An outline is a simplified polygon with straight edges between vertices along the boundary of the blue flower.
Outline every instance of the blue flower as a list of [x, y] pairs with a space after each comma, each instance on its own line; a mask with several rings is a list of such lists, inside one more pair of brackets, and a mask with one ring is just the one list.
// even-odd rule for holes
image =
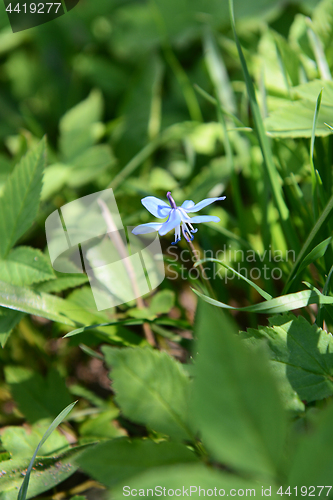
[[153, 215], [158, 218], [168, 218], [164, 223], [149, 223], [140, 225], [131, 230], [134, 235], [150, 233], [156, 231], [162, 236], [175, 228], [175, 240], [172, 244], [178, 243], [181, 239], [181, 227], [184, 238], [188, 241], [193, 240], [193, 234], [198, 230], [193, 228], [192, 224], [207, 222], [219, 222], [219, 217], [213, 216], [199, 216], [189, 217], [188, 213], [197, 212], [203, 208], [218, 200], [224, 200], [226, 196], [205, 199], [196, 204], [192, 200], [187, 200], [178, 208], [176, 204], [169, 191], [167, 197], [170, 205], [162, 200], [152, 196], [145, 197], [141, 201], [147, 210]]

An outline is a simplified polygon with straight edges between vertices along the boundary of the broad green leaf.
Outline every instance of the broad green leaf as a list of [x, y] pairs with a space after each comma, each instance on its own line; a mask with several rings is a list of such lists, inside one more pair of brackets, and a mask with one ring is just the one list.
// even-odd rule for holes
[[[311, 138], [313, 125], [314, 108], [315, 104], [310, 101], [302, 100], [298, 101], [288, 101], [278, 109], [271, 112], [265, 123], [267, 131], [274, 137], [295, 138], [302, 137]], [[332, 133], [324, 123], [333, 123], [333, 108], [326, 106], [322, 103], [317, 119], [316, 130], [316, 136], [326, 136]]]
[[163, 290], [154, 295], [152, 299], [150, 304], [149, 309], [153, 314], [167, 314], [171, 310], [174, 305], [175, 301], [175, 293], [170, 290]]
[[[3, 446], [12, 456], [14, 458], [32, 457], [36, 448], [49, 426], [49, 422], [47, 423], [40, 421], [28, 430], [26, 428], [18, 426], [10, 426], [5, 428], [1, 435], [1, 441]], [[37, 456], [44, 456], [52, 454], [58, 454], [68, 447], [69, 443], [63, 434], [56, 430], [55, 430], [47, 441], [39, 450]]]
[[133, 495], [143, 496], [150, 495], [152, 488], [156, 496], [172, 496], [184, 498], [188, 497], [195, 498], [201, 498], [209, 496], [216, 497], [238, 497], [243, 496], [247, 498], [252, 497], [262, 497], [262, 486], [266, 491], [271, 485], [271, 494], [269, 497], [276, 500], [280, 497], [276, 494], [277, 488], [272, 482], [267, 484], [249, 479], [247, 480], [233, 474], [228, 473], [224, 471], [218, 471], [212, 467], [208, 467], [202, 464], [197, 464], [189, 465], [186, 464], [152, 469], [128, 479], [112, 490], [112, 498], [115, 500], [121, 500], [126, 496], [130, 496], [133, 489]]
[[132, 348], [120, 349], [103, 347], [106, 362], [112, 369], [110, 376], [112, 380], [112, 386], [116, 394], [115, 400], [121, 409], [124, 416], [135, 422], [141, 423], [154, 430], [170, 436], [176, 439], [182, 439], [193, 440], [193, 436], [188, 424], [188, 411], [190, 381], [181, 364], [173, 359], [165, 352], [154, 351], [149, 348]]
[[[307, 494], [311, 493], [319, 499], [319, 485], [327, 486], [331, 485], [332, 477], [333, 458], [332, 454], [333, 440], [332, 428], [333, 410], [332, 403], [329, 406], [320, 412], [313, 421], [308, 433], [301, 437], [297, 448], [292, 460], [287, 483], [293, 486], [298, 486], [300, 490], [303, 485], [308, 487]], [[321, 491], [320, 497], [331, 497], [332, 492], [329, 487], [324, 487]], [[310, 486], [314, 487], [311, 492]]]
[[[75, 460], [88, 445], [82, 445], [71, 449], [61, 454], [50, 457], [38, 457], [31, 472], [28, 492], [26, 498], [33, 498], [46, 491], [53, 488], [76, 472], [78, 466]], [[22, 484], [23, 479], [27, 476], [27, 469], [29, 466], [29, 458], [22, 458], [1, 462], [1, 469], [0, 494], [1, 500], [17, 500], [19, 489]]]
[[66, 184], [75, 188], [93, 182], [109, 167], [115, 164], [115, 159], [111, 152], [110, 146], [104, 144], [91, 147], [72, 161], [72, 166]]
[[21, 160], [7, 180], [0, 198], [0, 257], [5, 257], [17, 241], [31, 226], [37, 213], [42, 185], [42, 178], [45, 162], [46, 141], [43, 139], [36, 148], [29, 151]]
[[194, 370], [194, 385], [192, 395], [192, 422], [199, 430], [204, 445], [216, 460], [225, 465], [248, 474], [259, 474], [271, 479], [275, 477], [280, 469], [284, 452], [286, 432], [286, 418], [273, 377], [270, 373], [267, 361], [262, 353], [247, 348], [236, 336], [237, 332], [226, 315], [200, 301], [195, 326], [195, 335], [198, 339], [196, 349], [197, 353]]
[[24, 315], [24, 314], [18, 311], [13, 310], [0, 307], [0, 346], [4, 347], [13, 329], [20, 321]]
[[136, 333], [127, 329], [121, 327], [122, 321], [116, 318], [110, 322], [109, 318], [115, 315], [115, 311], [111, 308], [103, 311], [97, 311], [94, 298], [90, 287], [86, 286], [75, 290], [69, 295], [67, 299], [72, 304], [79, 307], [87, 317], [79, 323], [91, 325], [102, 322], [105, 323], [96, 327], [96, 333], [102, 340], [112, 343], [126, 345], [146, 345], [146, 341]]
[[86, 99], [68, 111], [62, 118], [59, 125], [60, 131], [60, 149], [65, 159], [70, 161], [92, 146], [100, 136], [102, 126], [99, 122], [101, 118], [103, 109], [103, 99], [100, 90], [93, 90]]
[[194, 292], [206, 302], [215, 306], [226, 309], [260, 313], [265, 314], [269, 313], [270, 314], [286, 312], [305, 307], [311, 304], [333, 304], [333, 297], [323, 295], [316, 289], [303, 291], [285, 295], [256, 304], [244, 307], [234, 307], [211, 298], [201, 293], [196, 290], [192, 289]]
[[320, 38], [326, 48], [330, 49], [332, 45], [333, 37], [333, 5], [331, 0], [322, 0], [315, 9], [312, 16], [312, 26], [314, 30]]
[[293, 96], [300, 100], [292, 101], [285, 101], [285, 104], [272, 112], [265, 122], [268, 132], [274, 136], [279, 137], [306, 137], [311, 138], [313, 134], [314, 113], [318, 96], [323, 90], [320, 107], [320, 111], [316, 115], [316, 119], [315, 136], [325, 136], [331, 134], [331, 132], [324, 123], [332, 123], [333, 119], [333, 82], [321, 80], [316, 80], [299, 86], [292, 88]]
[[56, 277], [50, 264], [49, 260], [40, 250], [29, 247], [20, 246], [10, 251], [10, 252], [5, 259], [0, 259], [0, 280], [13, 285], [22, 286], [40, 282], [41, 281], [52, 280]]
[[284, 364], [287, 377], [292, 387], [298, 394], [301, 400], [309, 402], [331, 396], [333, 392], [333, 336], [315, 325], [311, 325], [301, 316], [286, 315], [270, 318], [270, 326], [253, 329], [248, 329], [247, 336], [257, 339], [266, 338], [272, 361]]
[[85, 420], [80, 426], [79, 433], [81, 437], [88, 438], [93, 438], [94, 440], [107, 438], [109, 439], [114, 438], [118, 438], [122, 436], [126, 435], [126, 431], [120, 427], [117, 421], [115, 425], [112, 421], [119, 416], [119, 409], [104, 409], [101, 413], [97, 415], [93, 415], [88, 419]]
[[79, 457], [78, 463], [85, 472], [106, 486], [111, 487], [120, 482], [126, 481], [150, 468], [198, 461], [197, 456], [185, 446], [181, 444], [166, 441], [158, 443], [148, 440], [121, 438], [99, 444], [88, 450]]
[[82, 274], [75, 276], [69, 276], [62, 274], [64, 273], [59, 273], [55, 272], [56, 278], [42, 283], [34, 287], [34, 289], [43, 292], [47, 293], [60, 292], [72, 288], [78, 287], [88, 282], [88, 278], [86, 274]]
[[[39, 316], [67, 325], [74, 327], [78, 324], [96, 324], [101, 318], [99, 312], [90, 310], [84, 304], [80, 304], [71, 296], [65, 300], [59, 297], [42, 292], [35, 291], [25, 287], [14, 286], [0, 281], [0, 305], [9, 309]], [[139, 344], [143, 339], [133, 332], [125, 331], [120, 332], [107, 326], [97, 326], [98, 333], [105, 340], [116, 344], [135, 345]], [[77, 291], [81, 294], [81, 288]]]
[[[304, 404], [295, 390], [292, 386], [287, 376], [287, 366], [281, 363], [271, 360], [269, 364], [273, 375], [277, 382], [277, 387], [282, 401], [285, 409], [291, 412], [299, 414], [304, 412], [305, 408]], [[262, 346], [261, 342], [259, 346]]]
[[5, 372], [6, 382], [9, 384], [12, 395], [20, 410], [30, 423], [46, 418], [53, 418], [66, 406], [70, 403], [72, 399], [66, 386], [65, 381], [56, 370], [52, 369], [49, 371], [46, 377], [42, 377], [40, 374], [29, 369], [17, 366], [5, 366]]

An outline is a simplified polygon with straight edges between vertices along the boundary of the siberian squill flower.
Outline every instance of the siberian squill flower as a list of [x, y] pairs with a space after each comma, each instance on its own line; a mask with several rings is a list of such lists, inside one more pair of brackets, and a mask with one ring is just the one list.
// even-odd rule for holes
[[131, 232], [135, 235], [149, 233], [156, 231], [162, 236], [175, 228], [175, 241], [171, 244], [177, 244], [181, 239], [180, 227], [182, 230], [183, 236], [188, 242], [193, 240], [193, 234], [198, 230], [193, 228], [192, 224], [208, 222], [219, 222], [219, 217], [215, 216], [199, 216], [189, 217], [188, 213], [197, 212], [207, 206], [216, 201], [225, 199], [225, 196], [205, 199], [196, 204], [192, 200], [187, 200], [178, 208], [169, 191], [167, 197], [170, 205], [162, 200], [152, 196], [145, 197], [141, 201], [147, 210], [156, 217], [162, 219], [167, 217], [166, 221], [158, 223], [153, 222], [140, 225], [134, 228]]

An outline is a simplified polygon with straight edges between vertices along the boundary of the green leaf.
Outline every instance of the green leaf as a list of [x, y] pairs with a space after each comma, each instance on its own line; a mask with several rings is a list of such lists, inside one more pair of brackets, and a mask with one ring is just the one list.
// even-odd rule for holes
[[196, 348], [197, 354], [194, 371], [194, 386], [192, 396], [192, 422], [199, 428], [203, 443], [215, 458], [228, 467], [251, 474], [258, 474], [273, 478], [279, 471], [284, 452], [286, 432], [286, 418], [274, 380], [269, 371], [268, 364], [263, 354], [249, 349], [236, 337], [237, 333], [229, 320], [224, 314], [200, 301], [195, 328], [195, 333], [198, 340]]
[[[27, 457], [31, 458], [42, 437], [50, 425], [40, 420], [37, 424], [33, 425], [28, 432], [26, 428], [17, 426], [10, 426], [5, 428], [1, 435], [1, 441], [4, 447], [15, 459], [20, 458]], [[67, 448], [69, 444], [65, 436], [58, 431], [56, 429], [47, 441], [39, 450], [37, 456], [45, 456], [51, 454], [58, 454], [63, 451], [62, 448]]]
[[294, 270], [293, 275], [290, 276], [284, 290], [285, 292], [288, 291], [292, 283], [300, 273], [312, 263], [320, 258], [325, 254], [328, 247], [333, 237], [329, 237], [320, 243], [308, 253], [300, 263], [297, 269], [294, 265]]
[[242, 279], [246, 282], [258, 292], [261, 296], [267, 300], [271, 299], [272, 297], [271, 295], [266, 292], [257, 285], [252, 281], [250, 280], [245, 276], [235, 270], [224, 262], [220, 260], [213, 258], [207, 258], [196, 262], [193, 267], [197, 267], [201, 264], [207, 262], [214, 262], [218, 263], [236, 275], [241, 279]]
[[[93, 312], [89, 310], [94, 308], [89, 304], [89, 308], [83, 303], [74, 299], [74, 294], [65, 300], [59, 297], [29, 289], [30, 288], [14, 286], [0, 281], [0, 306], [19, 311], [43, 317], [73, 327], [81, 323], [95, 324], [106, 317], [97, 311]], [[99, 324], [95, 327], [104, 340], [124, 345], [136, 345], [143, 341], [136, 333], [127, 331], [121, 332], [106, 326], [100, 326]], [[80, 289], [76, 291], [81, 295], [87, 291], [92, 295], [91, 290]]]
[[[298, 101], [286, 101], [286, 103], [274, 111], [270, 113], [270, 116], [266, 119], [265, 124], [268, 132], [274, 137], [291, 138], [304, 137], [311, 138], [313, 126], [314, 104], [309, 101], [302, 100]], [[322, 103], [320, 111], [317, 118], [316, 131], [316, 136], [326, 136], [331, 134], [331, 131], [326, 127], [325, 123], [331, 123], [333, 120], [333, 108], [325, 106]]]
[[85, 420], [81, 426], [79, 431], [80, 435], [86, 438], [94, 438], [94, 440], [105, 438], [117, 438], [126, 435], [126, 431], [119, 426], [119, 424], [114, 424], [113, 420], [118, 417], [119, 413], [119, 409], [110, 408], [112, 409], [104, 409], [103, 412], [97, 415], [92, 415], [91, 418]]
[[70, 174], [66, 183], [68, 185], [75, 188], [94, 181], [107, 169], [111, 166], [115, 164], [115, 159], [111, 152], [110, 146], [104, 144], [91, 147], [72, 161], [73, 166], [69, 169]]
[[51, 280], [55, 278], [54, 272], [50, 264], [49, 260], [40, 250], [28, 247], [21, 246], [12, 250], [5, 259], [0, 259], [0, 272], [1, 280], [10, 284], [19, 286], [30, 285], [42, 281]]
[[0, 307], [0, 346], [4, 347], [13, 329], [20, 321], [24, 315], [23, 313], [13, 310]]
[[41, 283], [33, 288], [44, 293], [60, 292], [66, 290], [70, 288], [75, 288], [87, 283], [88, 279], [87, 275], [82, 274], [75, 276], [67, 276], [61, 273], [55, 272], [56, 278], [57, 279], [53, 279], [46, 282]]
[[[42, 493], [54, 487], [72, 475], [79, 468], [75, 460], [88, 445], [82, 445], [71, 449], [61, 454], [50, 457], [38, 457], [35, 461], [29, 477], [30, 479], [29, 489], [26, 498], [33, 498]], [[1, 472], [0, 490], [1, 500], [17, 500], [18, 496], [18, 491], [22, 483], [23, 478], [27, 477], [29, 462], [29, 458], [21, 458], [1, 462]], [[23, 500], [22, 494], [20, 496], [21, 500]]]
[[153, 314], [167, 314], [171, 310], [174, 305], [175, 301], [175, 293], [170, 290], [165, 290], [158, 292], [154, 295], [152, 299], [149, 307], [149, 311]]
[[113, 368], [110, 375], [113, 381], [112, 386], [116, 393], [115, 400], [120, 407], [125, 417], [136, 422], [143, 424], [154, 430], [165, 434], [177, 439], [193, 439], [193, 435], [188, 426], [188, 407], [190, 382], [181, 364], [176, 361], [165, 352], [154, 351], [149, 348], [132, 348], [120, 349], [103, 347], [106, 363]]
[[109, 487], [116, 485], [117, 483], [126, 481], [132, 477], [150, 468], [198, 461], [196, 455], [185, 446], [177, 443], [167, 442], [156, 443], [150, 440], [134, 439], [130, 441], [127, 437], [118, 439], [99, 444], [83, 453], [78, 460], [80, 467], [88, 474], [103, 484]]
[[266, 338], [272, 361], [285, 364], [286, 375], [292, 387], [298, 394], [301, 400], [309, 402], [331, 396], [333, 392], [333, 336], [315, 325], [310, 325], [302, 316], [296, 317], [292, 315], [270, 317], [270, 326], [256, 329], [249, 329], [247, 335], [256, 339]]
[[99, 122], [101, 118], [103, 109], [103, 99], [100, 90], [93, 90], [86, 99], [68, 111], [62, 118], [59, 125], [60, 131], [60, 149], [65, 159], [70, 161], [92, 146], [93, 146], [100, 134], [101, 130], [101, 125]]
[[[331, 485], [333, 461], [332, 451], [333, 443], [332, 425], [333, 413], [333, 407], [331, 403], [326, 409], [321, 411], [313, 423], [308, 434], [301, 438], [292, 461], [287, 484], [301, 488], [303, 486], [315, 486], [315, 495], [319, 497], [318, 485]], [[325, 487], [322, 491], [321, 496], [327, 497], [330, 489]]]
[[265, 314], [272, 314], [286, 312], [308, 306], [311, 304], [333, 304], [333, 297], [325, 296], [320, 293], [317, 289], [303, 291], [285, 295], [256, 304], [240, 308], [231, 306], [211, 298], [201, 293], [196, 290], [192, 289], [194, 292], [206, 302], [215, 306], [226, 309], [260, 313]]
[[39, 205], [39, 201], [42, 185], [42, 177], [45, 164], [46, 144], [45, 138], [38, 145], [38, 146], [27, 153], [21, 160], [9, 177], [4, 187], [0, 201], [0, 257], [5, 257], [16, 242], [30, 227], [36, 216]]
[[10, 385], [12, 395], [20, 410], [30, 423], [46, 418], [54, 418], [59, 412], [63, 408], [71, 402], [71, 397], [66, 386], [65, 381], [56, 370], [51, 369], [45, 378], [29, 369], [21, 367], [7, 366], [5, 369], [6, 382]]
[[320, 110], [315, 115], [315, 136], [325, 136], [333, 133], [326, 127], [325, 123], [332, 123], [333, 119], [333, 82], [325, 80], [316, 80], [292, 88], [294, 98], [299, 99], [295, 101], [286, 100], [284, 104], [272, 112], [265, 122], [268, 132], [275, 137], [305, 137], [312, 138], [314, 130], [314, 110], [318, 108], [317, 103], [318, 97], [323, 89], [320, 106]]
[[[115, 500], [122, 500], [126, 496], [128, 491], [134, 490], [133, 495], [150, 496], [152, 488], [156, 496], [164, 496], [170, 489], [174, 492], [175, 496], [197, 498], [201, 498], [209, 496], [218, 497], [236, 496], [253, 497], [257, 497], [262, 496], [261, 486], [266, 490], [270, 485], [272, 488], [272, 493], [269, 498], [276, 500], [281, 497], [275, 494], [276, 489], [272, 483], [265, 485], [264, 482], [260, 482], [260, 487], [257, 481], [246, 480], [235, 475], [220, 471], [214, 470], [214, 468], [199, 464], [187, 465], [185, 464], [166, 467], [161, 467], [149, 470], [128, 480], [112, 490], [112, 498]], [[199, 494], [199, 487], [202, 489]], [[170, 491], [170, 496], [173, 495]]]
[[300, 263], [304, 258], [306, 254], [313, 245], [321, 229], [324, 225], [329, 217], [330, 217], [333, 210], [333, 195], [332, 195], [320, 216], [311, 230], [310, 233], [302, 247], [301, 251], [299, 253], [288, 278], [286, 284], [284, 291], [285, 291], [289, 282], [294, 275]]

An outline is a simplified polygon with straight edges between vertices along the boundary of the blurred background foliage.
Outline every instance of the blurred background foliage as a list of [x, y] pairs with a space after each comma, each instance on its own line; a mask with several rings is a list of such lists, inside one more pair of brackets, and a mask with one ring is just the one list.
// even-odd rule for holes
[[[1, 307], [2, 375], [0, 386], [1, 424], [7, 427], [1, 435], [3, 461], [17, 457], [16, 472], [11, 479], [11, 488], [20, 484], [21, 473], [51, 419], [74, 399], [80, 399], [71, 419], [40, 451], [47, 458], [40, 465], [48, 478], [43, 487], [34, 484], [31, 496], [50, 488], [73, 473], [78, 466], [68, 465], [63, 454], [58, 480], [52, 479], [56, 464], [50, 457], [74, 443], [83, 447], [96, 440], [149, 435], [159, 440], [161, 435], [184, 432], [165, 425], [163, 413], [157, 424], [132, 413], [133, 393], [114, 403], [102, 354], [77, 347], [81, 342], [93, 348], [103, 343], [119, 346], [147, 346], [140, 324], [132, 326], [120, 323], [141, 316], [131, 302], [116, 310], [96, 312], [86, 276], [65, 276], [53, 272], [46, 258], [45, 219], [54, 210], [74, 199], [109, 187], [113, 187], [124, 225], [135, 225], [152, 220], [139, 201], [145, 196], [154, 195], [163, 198], [169, 189], [177, 201], [227, 195], [226, 201], [211, 208], [209, 213], [219, 216], [222, 222], [201, 227], [194, 242], [199, 250], [216, 252], [226, 246], [225, 261], [236, 269], [237, 250], [254, 252], [256, 265], [281, 268], [281, 279], [264, 278], [252, 279], [274, 297], [281, 295], [296, 258], [317, 219], [332, 196], [332, 168], [333, 142], [329, 125], [333, 126], [333, 49], [333, 9], [331, 1], [234, 1], [237, 30], [255, 87], [260, 108], [269, 136], [279, 186], [289, 209], [295, 245], [283, 229], [272, 197], [260, 147], [254, 131], [256, 127], [229, 19], [227, 0], [81, 0], [76, 8], [60, 18], [39, 27], [13, 34], [9, 27], [4, 5], [0, 4], [0, 193], [4, 192], [6, 180], [20, 159], [47, 135], [47, 160], [39, 210], [34, 222], [17, 243], [40, 250], [38, 274], [14, 283], [4, 263], [0, 269], [0, 281], [26, 287], [25, 291], [57, 295], [46, 312], [25, 308], [22, 314]], [[189, 288], [190, 279], [165, 280], [157, 294], [147, 300], [146, 316], [161, 320], [152, 326], [160, 348], [185, 363], [190, 357], [196, 300]], [[331, 284], [327, 277], [332, 264], [332, 245], [330, 240], [303, 265], [288, 290], [299, 292], [302, 278], [331, 295]], [[218, 299], [238, 308], [261, 301], [258, 292], [239, 279], [225, 283], [222, 277], [212, 282]], [[293, 412], [304, 412], [304, 398], [312, 402], [332, 395], [324, 369], [322, 393], [308, 395], [303, 387], [292, 389], [285, 373], [279, 374], [285, 406]], [[234, 313], [233, 328], [244, 329], [267, 323], [267, 317], [245, 312]], [[63, 341], [61, 337], [77, 324], [105, 323], [112, 318], [120, 324], [98, 328]], [[172, 383], [187, 385], [191, 364], [183, 371], [163, 356], [161, 362], [176, 375]], [[315, 206], [311, 185], [310, 141], [316, 136], [313, 158], [320, 178]], [[332, 221], [319, 228], [307, 251], [332, 236]], [[109, 351], [108, 365], [125, 363], [132, 350]], [[324, 88], [315, 134], [312, 121], [320, 88]], [[89, 449], [80, 464], [85, 471], [103, 481], [89, 463]], [[278, 324], [248, 333], [246, 339], [268, 335]], [[332, 306], [327, 306], [319, 321], [332, 326]], [[280, 250], [283, 259], [276, 265], [264, 250]], [[314, 321], [314, 310], [309, 307], [304, 312], [305, 319]], [[172, 460], [184, 453], [184, 461], [192, 461], [183, 450], [176, 450]], [[254, 262], [240, 262], [245, 271], [250, 271]], [[161, 241], [165, 252], [169, 247], [170, 235]], [[67, 313], [73, 323], [60, 321]], [[158, 365], [160, 352], [151, 363]], [[175, 404], [182, 408], [181, 394]], [[14, 498], [12, 489], [4, 499]], [[187, 247], [182, 241], [178, 252]], [[229, 461], [217, 453], [217, 459]]]

